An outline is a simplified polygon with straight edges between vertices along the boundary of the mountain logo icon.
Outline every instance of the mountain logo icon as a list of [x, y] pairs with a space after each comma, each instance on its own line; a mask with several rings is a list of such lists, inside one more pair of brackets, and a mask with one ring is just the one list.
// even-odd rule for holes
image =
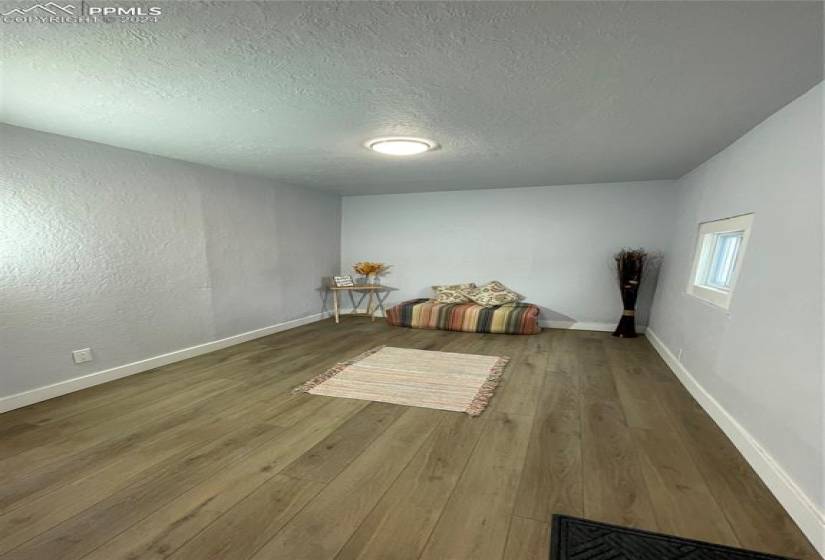
[[50, 2], [43, 4], [38, 3], [28, 8], [15, 8], [1, 14], [0, 16], [8, 16], [17, 15], [21, 16], [36, 15], [44, 15], [49, 14], [55, 16], [66, 16], [64, 15], [74, 16], [75, 6], [69, 4], [65, 5], [60, 5], [50, 1]]

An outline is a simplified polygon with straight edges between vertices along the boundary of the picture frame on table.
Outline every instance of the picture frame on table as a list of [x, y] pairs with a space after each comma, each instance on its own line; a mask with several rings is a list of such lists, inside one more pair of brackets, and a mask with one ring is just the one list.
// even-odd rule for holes
[[352, 277], [348, 275], [344, 275], [340, 276], [333, 276], [333, 286], [338, 288], [343, 287], [351, 287], [355, 286], [355, 284]]

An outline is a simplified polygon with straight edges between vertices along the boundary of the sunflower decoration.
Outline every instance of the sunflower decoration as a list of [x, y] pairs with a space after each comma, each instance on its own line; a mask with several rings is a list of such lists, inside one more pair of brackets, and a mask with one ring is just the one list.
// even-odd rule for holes
[[387, 273], [391, 266], [384, 263], [365, 261], [356, 263], [353, 267], [353, 270], [357, 273], [370, 279], [372, 279]]

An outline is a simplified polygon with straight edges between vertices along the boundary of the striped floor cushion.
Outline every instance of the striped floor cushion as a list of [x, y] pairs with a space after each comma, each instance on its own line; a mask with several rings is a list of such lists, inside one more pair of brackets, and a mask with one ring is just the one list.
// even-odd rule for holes
[[533, 304], [520, 303], [513, 306], [505, 306], [488, 308], [475, 304], [451, 304], [437, 303], [427, 299], [416, 299], [403, 302], [387, 310], [386, 314], [387, 322], [392, 325], [416, 328], [449, 330], [467, 332], [510, 334], [537, 334], [541, 330], [538, 324], [539, 308]]

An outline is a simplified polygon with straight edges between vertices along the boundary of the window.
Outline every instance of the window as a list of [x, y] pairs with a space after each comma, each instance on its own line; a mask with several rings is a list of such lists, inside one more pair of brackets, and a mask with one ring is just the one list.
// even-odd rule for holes
[[749, 214], [700, 224], [690, 281], [687, 290], [689, 294], [725, 309], [729, 307], [748, 239], [754, 214]]

